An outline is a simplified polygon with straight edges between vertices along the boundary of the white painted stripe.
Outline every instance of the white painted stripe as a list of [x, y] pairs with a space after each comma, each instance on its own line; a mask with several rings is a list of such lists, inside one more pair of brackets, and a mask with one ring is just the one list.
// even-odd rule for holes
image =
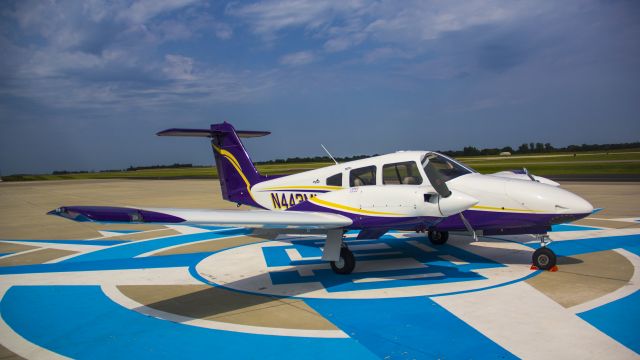
[[264, 327], [238, 324], [209, 320], [198, 319], [166, 312], [148, 307], [122, 294], [116, 286], [101, 286], [102, 290], [106, 296], [116, 303], [128, 309], [142, 314], [160, 319], [192, 326], [225, 331], [266, 335], [298, 337], [329, 338], [348, 338], [349, 336], [341, 330], [319, 330], [295, 329]]
[[469, 263], [450, 255], [439, 255], [438, 257], [444, 260], [452, 263], [455, 265], [459, 266], [464, 265], [468, 265]]
[[589, 359], [638, 358], [637, 354], [600, 331], [585, 321], [524, 282], [519, 282], [512, 285], [495, 288], [484, 291], [431, 298], [437, 303], [516, 356], [527, 359], [541, 358], [558, 359]]
[[376, 252], [359, 254], [355, 254], [353, 255], [357, 258], [374, 256], [378, 256], [397, 255], [401, 255], [404, 253], [400, 251], [387, 251], [385, 252]]
[[349, 249], [351, 250], [355, 250], [382, 249], [388, 249], [391, 247], [390, 246], [384, 243], [380, 242], [381, 243], [367, 244], [359, 244], [349, 245]]
[[640, 220], [640, 218], [604, 218], [592, 217], [588, 217], [588, 219], [604, 221], [612, 221], [621, 222], [638, 223]]
[[[31, 359], [70, 359], [68, 358], [53, 352], [28, 341], [13, 330], [4, 320], [0, 315], [0, 338], [3, 346], [10, 350], [12, 352], [24, 358]], [[0, 286], [0, 299], [2, 299], [10, 286]]]
[[382, 278], [377, 277], [358, 279], [353, 280], [354, 283], [362, 283], [379, 282], [397, 280], [406, 280], [417, 279], [437, 277], [444, 276], [444, 274], [442, 273], [437, 272], [435, 273], [417, 274], [407, 275], [389, 276]]
[[[150, 230], [140, 231], [133, 233], [114, 233], [114, 235], [107, 236], [103, 236], [87, 239], [88, 240], [97, 240], [109, 238], [111, 237], [122, 236], [137, 234], [144, 234], [148, 233], [161, 231], [166, 230], [166, 228], [162, 228], [160, 229], [156, 229]], [[97, 231], [100, 232], [102, 231]]]
[[70, 244], [51, 242], [37, 242], [15, 241], [0, 241], [1, 242], [5, 243], [39, 247], [41, 249], [53, 249], [70, 251], [79, 252], [88, 252], [100, 250], [110, 246], [96, 245], [88, 245]]
[[117, 270], [104, 270], [69, 272], [33, 273], [29, 274], [10, 274], [2, 275], [2, 283], [13, 285], [160, 285], [203, 284], [189, 274], [189, 267], [173, 267], [171, 268], [160, 268]]
[[308, 257], [304, 258], [301, 255], [297, 249], [293, 248], [287, 248], [289, 249], [285, 249], [285, 251], [287, 255], [290, 259], [292, 261], [296, 261], [315, 260], [320, 260], [321, 256]]
[[23, 251], [21, 252], [13, 253], [6, 255], [0, 257], [0, 259], [4, 259], [14, 257], [20, 255], [26, 254], [42, 250], [43, 248], [40, 247], [38, 248]]
[[[242, 237], [247, 235], [243, 234], [241, 235], [232, 235], [224, 237], [206, 239], [179, 244], [158, 249], [154, 250], [135, 256], [135, 258], [147, 257], [155, 254], [174, 249], [185, 246], [197, 244], [206, 242], [211, 241], [215, 241], [228, 239], [238, 237]], [[211, 231], [211, 233], [215, 233], [219, 231]], [[178, 234], [173, 236], [179, 236]], [[150, 240], [156, 240], [155, 238]], [[233, 228], [236, 229], [241, 229], [239, 228]], [[161, 238], [156, 238], [159, 239]]]
[[626, 258], [633, 264], [634, 272], [629, 282], [620, 288], [612, 292], [587, 302], [570, 307], [569, 310], [575, 313], [581, 313], [604, 305], [630, 295], [639, 290], [640, 290], [640, 257], [624, 249], [613, 249]]
[[595, 238], [616, 236], [635, 235], [640, 234], [640, 228], [623, 228], [621, 229], [605, 229], [601, 230], [579, 231], [555, 232], [549, 234], [553, 241], [558, 241], [580, 239]]
[[212, 231], [210, 230], [204, 229], [192, 226], [184, 225], [166, 225], [167, 227], [176, 231], [180, 233], [181, 234], [194, 234], [206, 232]]
[[410, 241], [407, 241], [407, 243], [425, 252], [434, 252], [437, 250], [421, 242], [413, 240]]
[[98, 230], [98, 231], [102, 236], [103, 237], [110, 237], [124, 235], [128, 234], [126, 233], [122, 233], [107, 231], [102, 230]]

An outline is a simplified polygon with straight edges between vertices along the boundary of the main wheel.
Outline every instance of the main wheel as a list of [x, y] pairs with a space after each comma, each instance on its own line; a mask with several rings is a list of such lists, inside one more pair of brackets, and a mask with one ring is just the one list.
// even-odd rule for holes
[[446, 231], [440, 231], [430, 230], [428, 233], [428, 237], [431, 243], [435, 245], [441, 245], [446, 243], [450, 234]]
[[541, 247], [534, 252], [532, 258], [533, 265], [540, 269], [545, 270], [549, 270], [555, 266], [557, 261], [555, 253], [547, 247]]
[[354, 256], [352, 252], [347, 248], [343, 247], [340, 252], [340, 257], [338, 261], [331, 261], [330, 264], [333, 271], [338, 274], [350, 274], [354, 270], [356, 261]]

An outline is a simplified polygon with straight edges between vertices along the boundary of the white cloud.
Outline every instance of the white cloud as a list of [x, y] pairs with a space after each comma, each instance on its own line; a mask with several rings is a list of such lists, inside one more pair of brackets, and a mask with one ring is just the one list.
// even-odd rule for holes
[[382, 43], [392, 43], [412, 46], [441, 37], [444, 33], [464, 30], [479, 25], [499, 25], [526, 15], [531, 15], [541, 11], [546, 6], [542, 5], [502, 0], [430, 1], [397, 1], [385, 0], [381, 1], [365, 0], [342, 1], [284, 0], [272, 0], [247, 5], [235, 4], [228, 6], [227, 13], [245, 21], [254, 32], [268, 40], [275, 39], [277, 34], [283, 30], [296, 27], [305, 29], [307, 35], [313, 38], [324, 39], [324, 50], [328, 52], [337, 52], [346, 50], [362, 43], [368, 39]]
[[298, 66], [308, 64], [315, 61], [316, 57], [312, 52], [308, 51], [302, 51], [300, 52], [293, 53], [282, 56], [279, 61], [281, 65]]
[[385, 47], [380, 47], [382, 48], [377, 48], [368, 52], [364, 56], [364, 61], [367, 63], [376, 63], [385, 61], [390, 59], [405, 58], [410, 58], [412, 56], [403, 51], [395, 48]]
[[193, 4], [200, 0], [140, 0], [133, 2], [129, 7], [119, 10], [118, 17], [125, 19], [134, 24], [141, 24], [158, 15], [166, 12], [170, 12]]
[[230, 39], [233, 35], [233, 31], [231, 27], [228, 25], [223, 23], [219, 23], [215, 25], [215, 33], [216, 37], [222, 40], [226, 40]]
[[194, 63], [193, 59], [185, 56], [172, 54], [165, 54], [165, 64], [163, 68], [163, 72], [169, 79], [180, 80], [195, 80], [196, 78], [194, 75]]
[[283, 29], [290, 27], [301, 26], [311, 28], [317, 28], [327, 23], [335, 16], [339, 16], [346, 12], [355, 11], [363, 6], [364, 1], [352, 0], [335, 0], [325, 1], [303, 0], [272, 0], [241, 6], [234, 4], [228, 7], [227, 12], [231, 15], [239, 17], [248, 22], [255, 32], [268, 37]]

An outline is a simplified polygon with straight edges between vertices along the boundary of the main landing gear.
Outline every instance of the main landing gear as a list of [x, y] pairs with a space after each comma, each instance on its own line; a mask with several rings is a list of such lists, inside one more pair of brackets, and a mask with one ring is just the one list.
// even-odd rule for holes
[[536, 250], [533, 254], [532, 259], [533, 265], [539, 269], [544, 270], [552, 270], [556, 266], [557, 258], [554, 252], [546, 246], [551, 242], [551, 241], [548, 235], [544, 234], [545, 235], [536, 235], [540, 241], [541, 247]]
[[332, 269], [335, 273], [344, 275], [349, 274], [354, 270], [356, 261], [353, 253], [349, 250], [347, 246], [343, 244], [340, 250], [340, 255], [338, 261], [331, 261], [330, 264]]
[[428, 230], [428, 237], [431, 243], [435, 245], [441, 245], [446, 243], [447, 241], [449, 236], [449, 232], [445, 231]]

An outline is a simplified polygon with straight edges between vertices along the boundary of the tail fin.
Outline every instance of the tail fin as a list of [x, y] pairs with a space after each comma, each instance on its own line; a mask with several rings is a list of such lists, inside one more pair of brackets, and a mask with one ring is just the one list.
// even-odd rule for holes
[[224, 122], [220, 124], [212, 124], [210, 129], [170, 129], [159, 132], [158, 136], [210, 137], [220, 181], [223, 199], [237, 203], [258, 207], [262, 207], [256, 202], [251, 193], [252, 186], [266, 179], [266, 177], [259, 174], [241, 142], [239, 137], [258, 137], [270, 134], [270, 132], [258, 131], [236, 131], [231, 124]]

